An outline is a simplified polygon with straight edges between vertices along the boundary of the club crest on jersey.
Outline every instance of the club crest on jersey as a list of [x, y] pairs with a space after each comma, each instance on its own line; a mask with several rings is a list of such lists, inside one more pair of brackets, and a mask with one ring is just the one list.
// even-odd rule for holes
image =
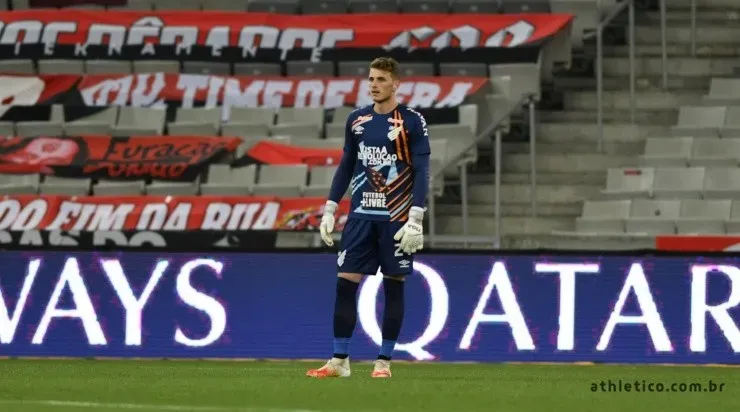
[[403, 120], [401, 119], [388, 118], [388, 122], [391, 123], [387, 136], [390, 141], [394, 141], [404, 129]]

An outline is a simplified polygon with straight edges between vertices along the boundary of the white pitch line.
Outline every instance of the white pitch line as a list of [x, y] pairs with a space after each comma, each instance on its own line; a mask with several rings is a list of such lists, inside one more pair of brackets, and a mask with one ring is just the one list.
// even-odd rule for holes
[[0, 404], [21, 405], [30, 405], [54, 407], [68, 407], [106, 409], [141, 410], [173, 411], [180, 412], [285, 412], [320, 412], [316, 410], [300, 409], [276, 408], [260, 408], [248, 407], [244, 408], [230, 407], [206, 406], [170, 405], [144, 404], [116, 403], [90, 402], [51, 400], [4, 400], [0, 399]]

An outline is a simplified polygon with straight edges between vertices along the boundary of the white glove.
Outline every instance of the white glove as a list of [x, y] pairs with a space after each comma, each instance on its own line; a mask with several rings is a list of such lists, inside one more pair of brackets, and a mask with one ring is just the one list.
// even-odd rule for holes
[[408, 222], [395, 234], [394, 238], [396, 241], [400, 241], [400, 249], [407, 254], [411, 254], [423, 249], [424, 238], [423, 237], [423, 228], [422, 224], [423, 220], [424, 209], [416, 206], [410, 208]]
[[324, 212], [321, 220], [320, 227], [320, 231], [321, 237], [325, 244], [330, 247], [334, 245], [334, 241], [331, 235], [334, 229], [335, 221], [334, 215], [338, 206], [337, 203], [328, 199], [324, 207]]

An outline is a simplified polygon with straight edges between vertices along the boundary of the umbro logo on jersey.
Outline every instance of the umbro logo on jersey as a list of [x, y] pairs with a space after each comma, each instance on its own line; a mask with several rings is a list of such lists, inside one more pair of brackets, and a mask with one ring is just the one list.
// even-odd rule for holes
[[360, 125], [359, 125], [353, 128], [354, 135], [361, 135], [364, 131], [364, 127]]
[[403, 129], [403, 125], [398, 127], [393, 128], [388, 132], [387, 137], [388, 137], [390, 141], [394, 141], [398, 136]]

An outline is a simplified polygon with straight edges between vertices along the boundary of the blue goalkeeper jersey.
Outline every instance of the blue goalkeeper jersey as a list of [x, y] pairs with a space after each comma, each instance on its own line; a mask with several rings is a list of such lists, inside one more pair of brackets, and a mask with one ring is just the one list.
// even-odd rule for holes
[[[377, 114], [372, 105], [355, 110], [348, 117], [345, 130], [344, 156], [354, 161], [354, 169], [350, 183], [351, 197], [350, 217], [369, 220], [388, 221], [407, 221], [409, 209], [414, 205], [423, 205], [425, 199], [414, 199], [414, 192], [419, 193], [421, 188], [414, 189], [414, 183], [428, 182], [428, 165], [424, 169], [414, 168], [414, 160], [427, 162], [430, 151], [429, 139], [426, 121], [421, 114], [406, 106], [400, 104], [388, 114]], [[423, 179], [417, 179], [414, 175], [420, 171], [426, 174]]]

